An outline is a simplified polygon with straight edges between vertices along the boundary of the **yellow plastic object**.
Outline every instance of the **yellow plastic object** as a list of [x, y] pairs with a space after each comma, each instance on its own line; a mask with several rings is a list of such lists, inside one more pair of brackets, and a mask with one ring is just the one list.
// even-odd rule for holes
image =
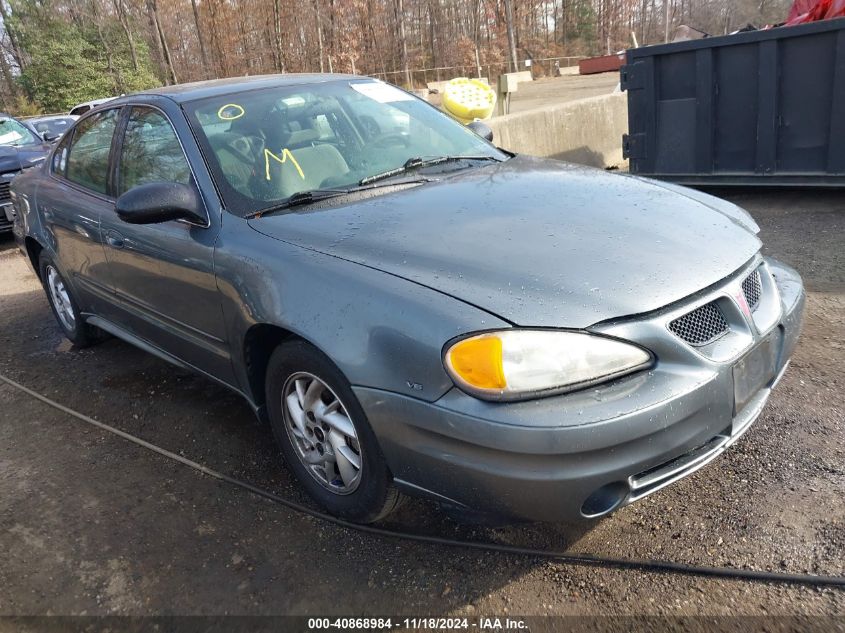
[[502, 341], [494, 335], [481, 335], [458, 342], [448, 350], [446, 359], [449, 367], [454, 374], [468, 385], [480, 389], [506, 389], [507, 383], [504, 375], [502, 346]]
[[459, 77], [451, 80], [445, 86], [442, 98], [442, 104], [447, 113], [466, 124], [477, 119], [487, 119], [492, 116], [496, 102], [496, 93], [491, 87], [478, 79], [471, 79], [464, 77]]

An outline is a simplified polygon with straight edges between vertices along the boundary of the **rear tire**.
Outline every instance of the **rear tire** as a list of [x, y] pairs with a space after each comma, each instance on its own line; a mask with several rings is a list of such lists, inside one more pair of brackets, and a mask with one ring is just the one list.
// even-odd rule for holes
[[71, 289], [49, 255], [42, 253], [38, 263], [42, 282], [53, 314], [65, 337], [78, 347], [88, 347], [100, 339], [99, 330], [85, 323]]
[[355, 522], [370, 523], [384, 518], [397, 507], [400, 498], [375, 436], [347, 380], [331, 360], [313, 346], [301, 340], [291, 340], [282, 343], [273, 353], [269, 361], [265, 385], [268, 414], [275, 437], [288, 468], [296, 477], [311, 497], [331, 514]]

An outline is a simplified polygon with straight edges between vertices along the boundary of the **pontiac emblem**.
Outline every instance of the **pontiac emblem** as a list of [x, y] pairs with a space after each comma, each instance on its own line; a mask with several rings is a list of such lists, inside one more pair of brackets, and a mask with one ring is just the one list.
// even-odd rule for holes
[[740, 309], [747, 319], [751, 319], [751, 311], [743, 292], [741, 288], [736, 291], [734, 295], [734, 299]]

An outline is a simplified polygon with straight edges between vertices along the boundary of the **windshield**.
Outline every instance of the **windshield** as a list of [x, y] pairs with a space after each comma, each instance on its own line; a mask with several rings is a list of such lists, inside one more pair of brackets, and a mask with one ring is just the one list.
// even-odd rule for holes
[[[241, 215], [248, 215], [270, 207], [300, 192], [355, 187], [368, 178], [405, 165], [410, 159], [449, 156], [468, 156], [504, 160], [506, 155], [457, 122], [416, 97], [383, 82], [352, 80], [255, 90], [197, 101], [185, 105], [188, 116], [197, 133], [228, 208]], [[439, 164], [437, 169], [454, 169], [455, 165]], [[465, 168], [477, 164], [468, 160], [458, 166]]]
[[74, 123], [75, 119], [69, 117], [36, 120], [32, 122], [32, 126], [41, 134], [48, 133], [55, 136], [60, 136]]
[[25, 126], [13, 119], [2, 119], [0, 122], [0, 145], [8, 145], [17, 146], [35, 144], [40, 144], [42, 141], [38, 138]]

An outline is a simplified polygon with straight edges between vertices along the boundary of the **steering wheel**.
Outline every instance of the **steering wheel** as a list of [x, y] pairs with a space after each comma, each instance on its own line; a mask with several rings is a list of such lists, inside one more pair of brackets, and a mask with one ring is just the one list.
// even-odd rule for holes
[[378, 138], [382, 133], [380, 127], [374, 118], [368, 115], [363, 115], [358, 118], [365, 137], [368, 140], [372, 140]]
[[408, 136], [401, 133], [392, 132], [390, 133], [386, 133], [378, 136], [369, 141], [369, 145], [382, 148], [393, 146], [400, 146], [407, 147], [409, 144], [409, 140]]

